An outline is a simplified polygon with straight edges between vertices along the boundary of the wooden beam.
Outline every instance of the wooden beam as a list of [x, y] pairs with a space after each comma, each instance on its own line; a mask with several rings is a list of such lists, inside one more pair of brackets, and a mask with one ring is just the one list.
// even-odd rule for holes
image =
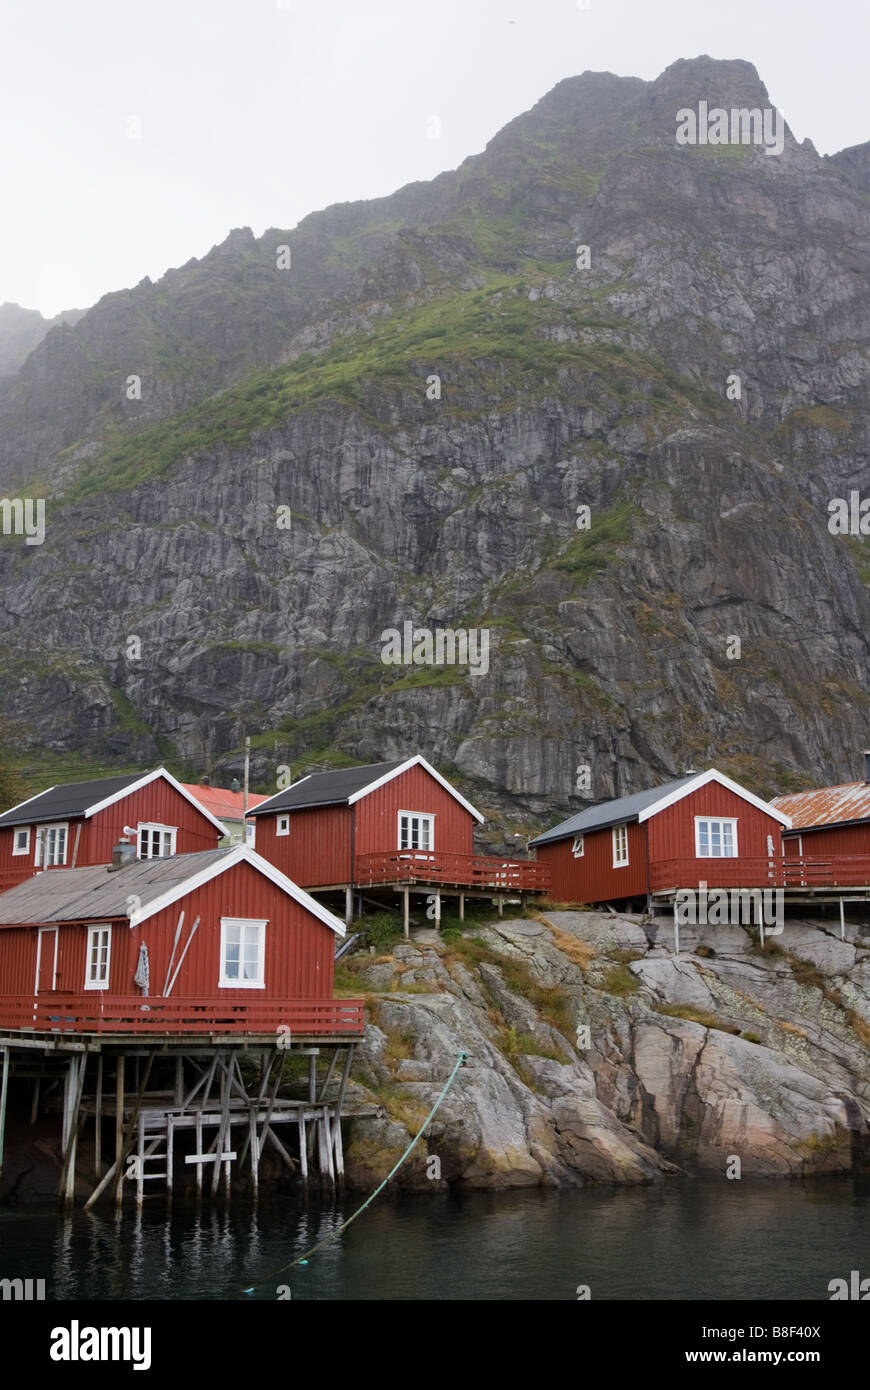
[[409, 890], [406, 886], [402, 891], [403, 895], [403, 932], [405, 940], [409, 939]]
[[100, 1052], [97, 1061], [97, 1071], [95, 1105], [94, 1136], [94, 1176], [96, 1180], [100, 1179], [102, 1166], [102, 1105], [103, 1083], [103, 1056]]
[[68, 1065], [68, 1084], [65, 1088], [64, 1105], [64, 1138], [65, 1148], [58, 1194], [63, 1203], [72, 1202], [74, 1197], [75, 1177], [75, 1161], [80, 1123], [81, 1103], [87, 1057], [85, 1052], [77, 1057], [72, 1057]]
[[10, 1064], [10, 1048], [3, 1046], [2, 1051], [2, 1082], [0, 1082], [0, 1174], [2, 1172], [4, 1152], [6, 1112], [8, 1089], [8, 1076]]
[[115, 1141], [115, 1163], [120, 1162], [123, 1142], [123, 1132], [124, 1124], [123, 1120], [124, 1102], [124, 1080], [125, 1058], [123, 1053], [118, 1053], [116, 1067], [116, 1092]]
[[464, 921], [465, 893], [460, 891], [459, 898], [459, 917], [460, 921]]

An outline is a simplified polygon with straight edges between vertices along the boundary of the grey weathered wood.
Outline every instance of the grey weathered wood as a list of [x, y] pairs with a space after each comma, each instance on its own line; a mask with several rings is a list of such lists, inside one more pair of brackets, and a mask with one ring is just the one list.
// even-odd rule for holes
[[94, 1176], [97, 1180], [101, 1177], [102, 1159], [102, 1105], [103, 1083], [103, 1057], [102, 1052], [98, 1055], [97, 1064], [96, 1093], [95, 1098], [94, 1166]]

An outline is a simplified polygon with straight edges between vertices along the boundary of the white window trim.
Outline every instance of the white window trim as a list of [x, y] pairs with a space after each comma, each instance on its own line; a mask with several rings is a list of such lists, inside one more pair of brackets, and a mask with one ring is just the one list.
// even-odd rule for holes
[[241, 841], [254, 850], [256, 843], [256, 821], [250, 820], [245, 823], [240, 837]]
[[39, 862], [40, 849], [44, 849], [46, 835], [50, 830], [58, 831], [62, 829], [64, 833], [64, 852], [61, 866], [65, 866], [67, 862], [67, 855], [69, 840], [69, 822], [49, 822], [37, 826], [36, 831], [34, 849], [34, 863], [37, 868], [58, 867], [57, 865], [48, 865]]
[[[613, 868], [629, 866], [629, 860], [628, 823], [624, 823], [612, 827], [612, 850]], [[617, 852], [620, 841], [618, 834], [621, 830], [625, 832], [625, 858], [618, 858]]]
[[141, 835], [143, 830], [151, 831], [168, 832], [171, 837], [171, 843], [170, 854], [157, 856], [150, 855], [146, 858], [159, 858], [171, 857], [176, 854], [177, 827], [159, 823], [145, 822], [137, 822], [136, 857], [141, 860]]
[[574, 858], [585, 857], [585, 843], [583, 834], [579, 834], [574, 837], [572, 849], [572, 854]]
[[289, 835], [290, 827], [290, 817], [289, 813], [279, 813], [276, 818], [276, 836], [285, 836]]
[[[112, 928], [110, 923], [102, 923], [89, 926], [86, 951], [84, 990], [104, 990], [109, 988], [111, 969]], [[93, 982], [89, 980], [89, 975], [91, 963], [91, 953], [92, 939], [95, 934], [108, 932], [106, 968], [106, 976], [105, 981]]]
[[[397, 815], [397, 831], [396, 844], [399, 852], [420, 853], [432, 853], [435, 848], [435, 813], [406, 810], [398, 810]], [[421, 821], [427, 821], [429, 825], [429, 845], [424, 849], [401, 845], [401, 819], [403, 817], [415, 817]]]
[[[269, 919], [251, 919], [231, 917], [221, 917], [220, 925], [219, 988], [246, 989], [265, 989], [265, 929]], [[247, 980], [230, 979], [225, 976], [224, 970], [227, 927], [255, 927], [259, 928], [258, 977], [255, 981]]]
[[[716, 815], [703, 815], [694, 817], [695, 835], [695, 857], [704, 859], [735, 858], [739, 857], [738, 840], [738, 817], [724, 817]], [[716, 856], [710, 854], [702, 855], [700, 847], [700, 826], [702, 822], [709, 824], [730, 824], [732, 829], [733, 854]]]
[[[13, 847], [12, 852], [13, 856], [29, 854], [31, 839], [31, 827], [28, 826], [24, 827], [13, 827]], [[19, 848], [17, 843], [19, 834], [26, 835], [26, 841], [23, 848]]]

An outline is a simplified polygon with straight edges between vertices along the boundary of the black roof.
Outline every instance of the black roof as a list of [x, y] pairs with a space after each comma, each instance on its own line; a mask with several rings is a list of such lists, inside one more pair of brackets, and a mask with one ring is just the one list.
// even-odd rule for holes
[[692, 774], [649, 790], [633, 794], [599, 804], [571, 817], [529, 842], [533, 846], [545, 844], [574, 835], [619, 824], [636, 819], [641, 811], [696, 778], [697, 774]]
[[408, 758], [369, 765], [311, 774], [249, 811], [249, 816], [255, 816], [283, 810], [295, 809], [328, 804], [347, 804], [351, 796], [408, 762]]
[[62, 821], [84, 815], [89, 808], [142, 779], [143, 774], [139, 772], [127, 775], [65, 784], [48, 789], [0, 816], [0, 828], [5, 827], [55, 821]]

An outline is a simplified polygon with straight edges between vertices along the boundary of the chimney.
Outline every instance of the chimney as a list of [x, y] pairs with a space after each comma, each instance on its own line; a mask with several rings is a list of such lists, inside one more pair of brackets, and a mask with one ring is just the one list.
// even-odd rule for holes
[[120, 840], [112, 848], [112, 863], [109, 870], [111, 872], [120, 870], [135, 860], [136, 856], [136, 847], [128, 841]]
[[870, 749], [866, 749], [863, 751], [864, 761], [864, 777], [865, 783], [870, 784]]

